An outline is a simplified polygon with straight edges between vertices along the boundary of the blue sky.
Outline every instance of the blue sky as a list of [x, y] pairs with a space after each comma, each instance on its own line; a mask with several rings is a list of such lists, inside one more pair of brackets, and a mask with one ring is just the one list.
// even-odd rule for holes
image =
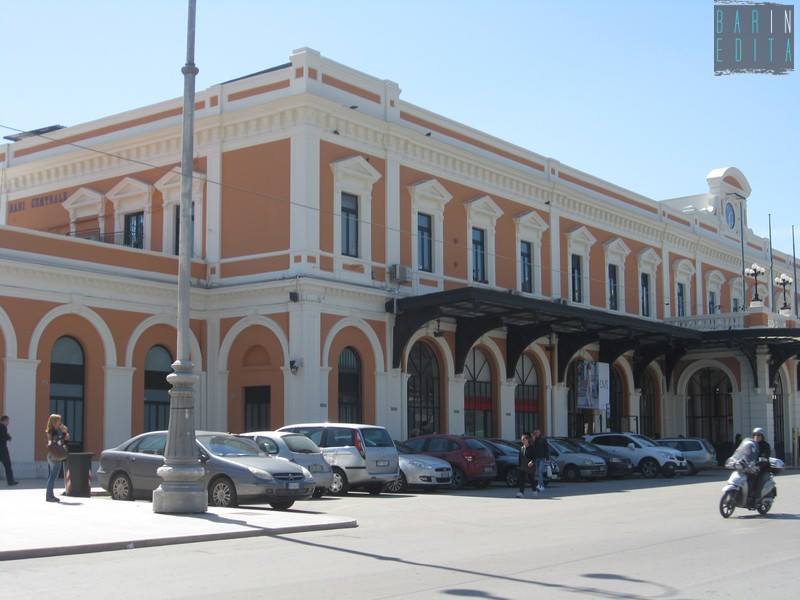
[[[705, 176], [713, 167], [736, 166], [745, 173], [754, 189], [749, 201], [749, 224], [758, 234], [767, 235], [767, 214], [772, 212], [775, 247], [791, 253], [791, 224], [800, 225], [800, 113], [800, 74], [713, 76], [713, 2], [709, 0], [569, 0], [472, 0], [338, 1], [198, 0], [197, 89], [288, 61], [291, 50], [307, 45], [338, 61], [371, 74], [399, 82], [404, 99], [658, 200], [706, 191]], [[25, 130], [55, 123], [71, 125], [181, 95], [185, 46], [186, 0], [93, 1], [0, 0], [2, 23], [0, 122]]]

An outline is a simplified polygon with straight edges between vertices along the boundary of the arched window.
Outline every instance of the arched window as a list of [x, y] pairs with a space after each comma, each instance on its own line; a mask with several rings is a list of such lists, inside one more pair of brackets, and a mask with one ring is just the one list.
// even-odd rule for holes
[[517, 439], [525, 433], [531, 432], [539, 428], [539, 391], [538, 374], [533, 362], [527, 355], [523, 354], [516, 365], [515, 376], [516, 383], [515, 392], [515, 427]]
[[360, 423], [362, 419], [362, 396], [361, 373], [361, 361], [356, 351], [351, 347], [346, 347], [340, 354], [338, 365], [338, 421], [344, 423]]
[[440, 374], [438, 362], [435, 354], [428, 344], [417, 341], [411, 349], [408, 362], [407, 405], [407, 428], [409, 437], [440, 432], [441, 417], [440, 410]]
[[783, 381], [780, 373], [777, 373], [773, 382], [773, 413], [774, 435], [774, 442], [773, 446], [776, 457], [785, 460], [785, 433], [784, 410], [784, 390]]
[[[733, 424], [731, 382], [725, 373], [719, 369], [713, 368], [704, 368], [693, 374], [687, 388], [687, 433], [689, 437], [701, 437], [710, 441], [718, 448], [733, 444], [732, 425]], [[725, 451], [718, 451], [718, 455], [723, 455]]]
[[170, 398], [169, 391], [171, 387], [166, 378], [172, 371], [172, 357], [168, 350], [162, 346], [158, 345], [152, 347], [148, 352], [145, 359], [144, 384], [144, 432], [168, 429], [169, 421]]
[[609, 397], [609, 403], [606, 416], [607, 424], [607, 430], [617, 432], [625, 431], [630, 428], [626, 426], [623, 431], [623, 386], [622, 379], [617, 368], [610, 366]]
[[72, 337], [64, 336], [56, 341], [51, 351], [50, 382], [50, 412], [60, 414], [62, 418], [62, 423], [68, 427], [70, 432], [69, 448], [78, 451], [83, 451], [84, 433], [85, 356], [81, 344]]
[[643, 379], [640, 398], [640, 424], [639, 433], [651, 437], [658, 437], [656, 434], [660, 435], [658, 421], [657, 401], [658, 401], [655, 379], [651, 373], [646, 373]]
[[493, 393], [492, 370], [484, 354], [481, 350], [474, 348], [468, 354], [465, 364], [465, 392], [464, 405], [465, 433], [479, 437], [491, 437], [493, 433]]

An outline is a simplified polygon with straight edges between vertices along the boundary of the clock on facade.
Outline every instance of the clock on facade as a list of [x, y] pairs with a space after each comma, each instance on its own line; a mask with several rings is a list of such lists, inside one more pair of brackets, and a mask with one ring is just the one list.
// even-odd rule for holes
[[736, 223], [736, 219], [735, 210], [733, 204], [729, 203], [726, 206], [725, 213], [726, 217], [726, 221], [728, 225], [731, 229], [734, 229]]

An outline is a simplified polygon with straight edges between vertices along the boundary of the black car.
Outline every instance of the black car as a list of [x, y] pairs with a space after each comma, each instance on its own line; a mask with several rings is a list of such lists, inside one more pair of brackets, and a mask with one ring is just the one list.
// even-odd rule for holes
[[[494, 456], [497, 464], [497, 480], [503, 481], [510, 487], [516, 487], [518, 483], [519, 451], [520, 443], [516, 442], [499, 439], [481, 439], [480, 441], [490, 449]], [[559, 473], [559, 468], [556, 461], [550, 460], [549, 465], [552, 478], [548, 478], [545, 474], [545, 486], [549, 481], [558, 479]]]
[[626, 458], [621, 458], [614, 456], [595, 444], [591, 443], [579, 438], [562, 438], [566, 439], [579, 447], [581, 451], [601, 457], [606, 461], [608, 468], [607, 477], [624, 477], [633, 473], [635, 469], [630, 460]]

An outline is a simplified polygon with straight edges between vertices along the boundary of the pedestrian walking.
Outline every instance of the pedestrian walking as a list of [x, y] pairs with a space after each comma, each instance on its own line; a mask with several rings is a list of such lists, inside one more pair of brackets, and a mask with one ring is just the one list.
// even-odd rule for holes
[[533, 432], [532, 439], [533, 454], [534, 460], [529, 463], [529, 467], [535, 468], [535, 472], [537, 481], [537, 486], [536, 490], [538, 494], [544, 491], [544, 475], [546, 470], [547, 462], [550, 456], [549, 449], [547, 442], [541, 431], [537, 429]]
[[530, 442], [530, 434], [526, 433], [521, 436], [521, 444], [519, 456], [518, 475], [519, 491], [515, 497], [520, 498], [524, 497], [524, 492], [527, 482], [530, 480], [531, 489], [535, 491], [536, 487], [533, 476], [534, 472], [529, 465], [534, 458], [533, 453], [533, 448]]
[[14, 477], [7, 443], [13, 439], [8, 432], [8, 428], [10, 421], [9, 417], [7, 415], [3, 415], [0, 419], [0, 463], [2, 463], [4, 467], [7, 484], [9, 486], [15, 486], [19, 484]]
[[65, 460], [67, 455], [66, 442], [69, 438], [69, 433], [67, 427], [61, 423], [61, 415], [57, 414], [51, 414], [48, 419], [46, 427], [47, 443], [47, 459], [49, 471], [46, 494], [46, 502], [59, 502], [59, 499], [55, 497], [53, 489], [57, 477], [61, 470], [63, 460]]

